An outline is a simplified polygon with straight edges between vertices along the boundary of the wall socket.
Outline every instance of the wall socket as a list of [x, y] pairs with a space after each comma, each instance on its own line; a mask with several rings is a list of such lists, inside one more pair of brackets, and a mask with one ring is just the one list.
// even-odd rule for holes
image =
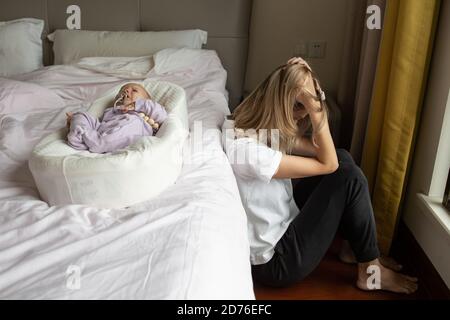
[[325, 58], [326, 54], [326, 49], [327, 43], [324, 41], [301, 41], [295, 45], [293, 54], [296, 56], [304, 58], [316, 58], [321, 59]]
[[309, 42], [308, 54], [309, 58], [318, 58], [322, 59], [325, 58], [326, 52], [326, 42], [324, 41], [313, 41]]

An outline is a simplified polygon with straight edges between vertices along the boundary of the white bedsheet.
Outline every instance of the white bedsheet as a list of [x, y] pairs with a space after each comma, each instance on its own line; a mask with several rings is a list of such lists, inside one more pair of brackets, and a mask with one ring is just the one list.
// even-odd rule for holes
[[[43, 136], [65, 125], [65, 112], [86, 109], [90, 101], [112, 86], [126, 80], [74, 66], [54, 66], [16, 77], [16, 80], [32, 82], [52, 90], [64, 100], [65, 107], [34, 112], [30, 100], [30, 112], [13, 113], [0, 115], [0, 298], [5, 299], [254, 299], [253, 286], [251, 277], [245, 212], [241, 204], [234, 176], [222, 149], [219, 129], [228, 110], [224, 86], [227, 75], [214, 51], [199, 50], [201, 65], [188, 70], [180, 69], [161, 74], [150, 71], [148, 77], [176, 83], [186, 89], [191, 135], [185, 146], [183, 170], [177, 182], [156, 199], [121, 210], [102, 210], [76, 205], [50, 207], [39, 198], [26, 162], [33, 147]], [[203, 137], [198, 133], [208, 131]]]

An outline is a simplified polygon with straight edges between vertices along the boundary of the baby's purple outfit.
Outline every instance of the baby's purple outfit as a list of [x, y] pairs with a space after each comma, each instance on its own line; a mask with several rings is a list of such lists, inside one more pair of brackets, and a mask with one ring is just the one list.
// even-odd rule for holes
[[156, 132], [138, 113], [144, 113], [150, 118], [161, 125], [167, 117], [167, 111], [159, 104], [151, 100], [137, 99], [135, 102], [135, 110], [124, 113], [113, 108], [107, 108], [104, 113], [101, 122], [86, 112], [79, 112], [74, 114], [71, 121], [70, 130], [68, 134], [68, 144], [74, 148], [80, 150], [88, 150], [95, 153], [103, 153], [110, 152], [127, 147], [135, 142], [143, 136], [153, 136]]

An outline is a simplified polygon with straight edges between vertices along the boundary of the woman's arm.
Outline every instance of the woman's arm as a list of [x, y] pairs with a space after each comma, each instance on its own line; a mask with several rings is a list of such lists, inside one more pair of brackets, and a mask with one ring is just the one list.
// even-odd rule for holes
[[303, 157], [299, 156], [283, 155], [278, 169], [273, 178], [278, 179], [295, 179], [313, 176], [330, 174], [337, 170], [337, 166], [331, 166], [325, 165], [321, 163], [314, 158]]
[[296, 140], [292, 152], [293, 155], [309, 157], [315, 157], [317, 156], [317, 152], [316, 147], [313, 143], [311, 138], [306, 137], [302, 137], [298, 136]]
[[328, 174], [336, 171], [339, 165], [335, 148], [329, 128], [327, 116], [325, 111], [317, 111], [320, 107], [320, 103], [313, 98], [308, 92], [315, 92], [314, 85], [311, 77], [305, 84], [307, 91], [303, 91], [298, 98], [303, 104], [307, 110], [310, 117], [313, 128], [313, 138], [318, 147], [315, 147], [316, 154], [314, 158], [309, 158], [298, 156], [283, 155], [278, 169], [273, 178], [280, 179], [292, 178], [291, 179]]
[[318, 147], [312, 146], [316, 151], [316, 155], [313, 157], [308, 157], [288, 155], [283, 155], [280, 162], [278, 169], [273, 178], [278, 179], [293, 179], [319, 175], [323, 175], [332, 173], [338, 169], [338, 161], [327, 120], [320, 131], [314, 134], [315, 141]]

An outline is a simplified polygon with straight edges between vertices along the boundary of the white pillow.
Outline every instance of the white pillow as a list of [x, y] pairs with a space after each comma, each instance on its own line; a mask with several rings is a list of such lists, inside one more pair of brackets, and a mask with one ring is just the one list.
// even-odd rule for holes
[[188, 72], [199, 71], [203, 67], [207, 67], [207, 62], [211, 55], [215, 56], [217, 54], [212, 50], [199, 49], [179, 48], [168, 48], [158, 52], [153, 56], [154, 62], [154, 72], [159, 75], [162, 75], [177, 72], [181, 72], [185, 73]]
[[153, 58], [152, 56], [146, 56], [142, 57], [89, 57], [83, 58], [76, 63], [75, 65], [82, 68], [102, 73], [125, 79], [144, 79], [154, 65]]
[[64, 107], [64, 102], [60, 97], [50, 90], [44, 87], [42, 87], [36, 84], [8, 79], [0, 78], [0, 114], [39, 112], [49, 110], [53, 110]]
[[53, 48], [55, 59], [54, 64], [70, 64], [75, 62], [84, 57], [127, 57], [148, 56], [153, 54], [162, 49], [174, 47], [178, 48], [185, 47], [196, 49], [200, 49], [207, 40], [207, 31], [197, 30], [163, 31], [135, 32], [90, 31], [81, 30], [57, 30], [48, 36], [49, 40], [54, 42]]
[[44, 26], [44, 21], [32, 18], [25, 18], [4, 22], [0, 22], [0, 76], [9, 76], [32, 71], [43, 66], [42, 40], [41, 37]]

